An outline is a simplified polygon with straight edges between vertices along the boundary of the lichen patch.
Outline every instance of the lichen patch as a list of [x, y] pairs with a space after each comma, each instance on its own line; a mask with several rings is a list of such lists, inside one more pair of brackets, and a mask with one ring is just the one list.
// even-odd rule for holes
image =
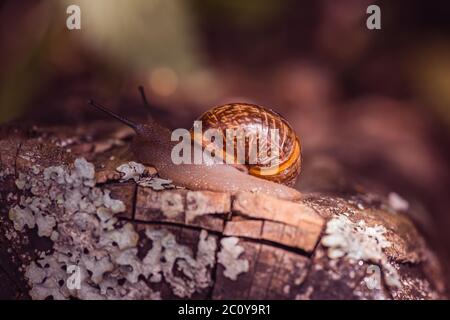
[[366, 225], [365, 221], [361, 220], [354, 222], [344, 215], [339, 215], [328, 221], [325, 232], [325, 236], [321, 240], [322, 245], [328, 248], [328, 257], [333, 260], [345, 257], [355, 260], [361, 260], [380, 265], [383, 269], [384, 278], [387, 285], [397, 287], [401, 286], [397, 270], [389, 262], [384, 250], [392, 245], [385, 237], [386, 228], [380, 225], [371, 227]]
[[160, 190], [171, 189], [175, 187], [170, 180], [164, 179], [154, 176], [154, 174], [150, 174], [144, 165], [133, 161], [123, 164], [115, 169], [122, 174], [121, 181], [133, 180], [139, 185], [143, 187], [149, 187], [155, 190]]
[[[174, 234], [166, 230], [156, 230], [151, 228], [147, 228], [145, 233], [148, 238], [152, 240], [153, 247], [147, 254], [143, 260], [143, 264], [149, 267], [142, 271], [149, 277], [151, 282], [160, 282], [163, 276], [175, 295], [181, 297], [191, 297], [194, 293], [210, 286], [212, 281], [211, 276], [211, 269], [215, 263], [215, 254], [217, 246], [216, 238], [209, 235], [204, 229], [200, 232], [196, 258], [189, 247], [177, 243]], [[175, 269], [181, 272], [182, 276], [176, 275]]]
[[388, 196], [388, 201], [389, 205], [393, 210], [398, 211], [407, 211], [409, 208], [409, 202], [396, 193], [395, 192], [391, 192]]
[[244, 273], [249, 271], [249, 264], [248, 260], [239, 258], [244, 251], [244, 248], [238, 244], [239, 240], [237, 237], [226, 237], [221, 240], [221, 249], [218, 254], [218, 261], [224, 268], [224, 276], [232, 280], [236, 281], [239, 274]]
[[[19, 174], [16, 185], [26, 192], [20, 198], [19, 203], [10, 209], [9, 216], [18, 232], [24, 232], [26, 227], [31, 229], [36, 228], [39, 236], [49, 238], [54, 242], [51, 252], [41, 252], [39, 259], [24, 266], [25, 275], [31, 288], [29, 294], [34, 299], [44, 299], [51, 296], [55, 299], [65, 299], [72, 297], [83, 299], [126, 299], [135, 297], [160, 298], [158, 293], [139, 283], [138, 279], [132, 276], [137, 272], [133, 269], [123, 268], [123, 256], [131, 261], [138, 260], [137, 247], [139, 236], [131, 223], [120, 225], [115, 215], [125, 210], [125, 206], [120, 200], [112, 199], [109, 191], [95, 187], [95, 173], [94, 166], [83, 158], [75, 159], [72, 169], [67, 166], [54, 166], [46, 168], [42, 171], [33, 170], [27, 174]], [[118, 285], [119, 279], [126, 279], [125, 283]]]
[[123, 164], [116, 168], [116, 170], [122, 174], [122, 181], [127, 181], [131, 179], [132, 179], [136, 182], [138, 182], [145, 169], [145, 166], [139, 163], [132, 161], [129, 162], [125, 164]]

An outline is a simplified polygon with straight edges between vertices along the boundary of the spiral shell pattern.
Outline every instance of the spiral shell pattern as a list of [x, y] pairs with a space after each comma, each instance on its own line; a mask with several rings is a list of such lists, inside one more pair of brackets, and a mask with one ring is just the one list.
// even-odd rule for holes
[[[221, 133], [224, 138], [221, 144], [225, 157], [232, 158], [235, 164], [245, 165], [250, 174], [261, 178], [290, 186], [294, 185], [300, 172], [301, 166], [301, 147], [299, 139], [287, 120], [274, 111], [257, 105], [242, 103], [235, 103], [214, 107], [199, 117], [204, 132], [209, 129], [214, 129]], [[227, 147], [227, 138], [231, 137], [229, 132], [234, 133], [233, 144]], [[242, 152], [245, 147], [245, 157], [244, 161], [237, 154]], [[203, 139], [203, 145], [212, 143]]]

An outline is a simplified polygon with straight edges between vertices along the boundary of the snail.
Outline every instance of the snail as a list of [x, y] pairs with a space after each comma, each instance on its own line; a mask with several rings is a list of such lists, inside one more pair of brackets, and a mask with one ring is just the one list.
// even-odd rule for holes
[[[227, 129], [235, 129], [246, 134], [245, 145], [246, 150], [251, 149], [251, 140], [257, 137], [259, 151], [270, 146], [279, 159], [274, 167], [270, 161], [250, 164], [247, 156], [244, 162], [230, 164], [214, 160], [205, 164], [174, 163], [171, 154], [178, 142], [172, 140], [172, 133], [170, 129], [157, 122], [151, 115], [145, 123], [136, 123], [113, 112], [99, 103], [89, 100], [89, 104], [133, 129], [136, 133], [130, 148], [135, 158], [141, 163], [155, 167], [162, 178], [169, 179], [176, 185], [182, 186], [192, 190], [207, 190], [235, 194], [242, 191], [258, 192], [288, 200], [296, 200], [301, 198], [301, 193], [292, 187], [300, 173], [301, 163], [301, 148], [299, 140], [292, 128], [282, 116], [272, 110], [255, 105], [244, 103], [236, 103], [215, 107], [201, 115], [198, 121], [207, 129], [214, 129], [220, 131]], [[193, 133], [192, 138], [194, 144], [205, 144], [203, 137], [199, 140], [195, 138]], [[224, 153], [226, 157], [233, 157], [236, 153], [236, 149], [231, 152], [227, 149]], [[279, 139], [273, 139], [268, 134], [275, 130], [279, 135]], [[145, 104], [149, 106], [143, 90], [140, 86], [140, 91]], [[274, 155], [268, 151], [269, 158]]]

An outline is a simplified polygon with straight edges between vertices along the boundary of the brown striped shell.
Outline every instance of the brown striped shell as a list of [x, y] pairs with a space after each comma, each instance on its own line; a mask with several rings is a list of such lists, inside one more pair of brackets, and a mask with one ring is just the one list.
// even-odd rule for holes
[[[233, 164], [244, 164], [250, 174], [264, 179], [291, 186], [295, 184], [301, 168], [301, 147], [298, 137], [287, 121], [279, 114], [269, 109], [255, 105], [243, 103], [234, 103], [212, 108], [203, 114], [199, 119], [202, 123], [202, 130], [214, 129], [222, 133], [224, 138], [221, 145], [226, 159], [233, 159]], [[227, 148], [227, 133], [234, 132], [234, 143]], [[245, 143], [245, 161], [242, 161], [242, 151], [240, 151], [241, 157], [237, 158], [239, 144], [242, 150]], [[202, 146], [212, 143], [203, 137]], [[236, 141], [241, 138], [241, 145]], [[232, 139], [229, 135], [228, 142]]]

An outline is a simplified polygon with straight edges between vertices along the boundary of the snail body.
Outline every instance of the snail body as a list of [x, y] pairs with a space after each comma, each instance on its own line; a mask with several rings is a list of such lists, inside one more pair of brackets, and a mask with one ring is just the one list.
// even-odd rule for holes
[[[275, 171], [269, 168], [267, 176], [259, 176], [261, 165], [250, 165], [245, 173], [236, 166], [217, 162], [206, 164], [192, 164], [186, 163], [176, 164], [172, 161], [171, 152], [178, 142], [171, 140], [171, 131], [152, 118], [143, 124], [133, 122], [116, 114], [91, 100], [90, 104], [133, 128], [136, 134], [131, 146], [132, 155], [140, 162], [155, 167], [162, 178], [169, 179], [176, 185], [182, 186], [192, 190], [207, 190], [235, 194], [242, 191], [259, 192], [283, 199], [294, 200], [301, 198], [300, 192], [288, 186], [293, 184], [300, 171], [300, 145], [294, 132], [283, 118], [274, 112], [254, 105], [242, 104], [232, 104], [214, 108], [202, 115], [200, 119], [206, 128], [214, 128], [219, 129], [228, 123], [243, 128], [247, 128], [247, 133], [256, 132], [260, 133], [271, 125], [276, 125], [278, 120], [282, 144], [276, 146], [280, 150], [281, 162]], [[271, 142], [263, 139], [262, 144]]]

